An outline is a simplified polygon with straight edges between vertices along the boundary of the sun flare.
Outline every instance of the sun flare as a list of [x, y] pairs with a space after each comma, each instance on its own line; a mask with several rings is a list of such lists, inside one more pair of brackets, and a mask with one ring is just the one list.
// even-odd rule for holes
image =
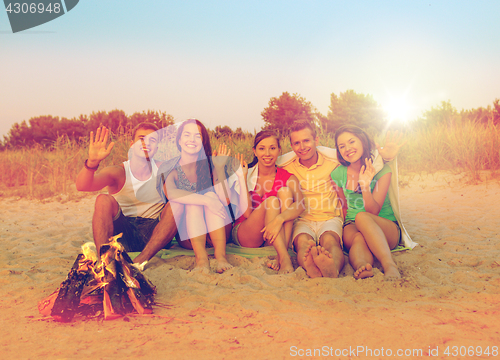
[[388, 105], [384, 107], [385, 111], [387, 112], [389, 121], [398, 121], [404, 123], [408, 122], [410, 113], [411, 107], [408, 103], [405, 98], [392, 98], [388, 104]]

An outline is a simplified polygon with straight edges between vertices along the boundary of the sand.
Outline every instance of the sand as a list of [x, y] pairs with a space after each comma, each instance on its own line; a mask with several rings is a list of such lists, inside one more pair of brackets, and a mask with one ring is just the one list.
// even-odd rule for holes
[[9, 198], [0, 200], [0, 232], [2, 248], [0, 255], [0, 329], [1, 359], [123, 358], [180, 359], [194, 358], [221, 359], [278, 359], [320, 357], [336, 359], [365, 358], [388, 358], [399, 353], [406, 359], [430, 357], [446, 359], [463, 357], [466, 350], [476, 358], [480, 350], [492, 352], [500, 346], [500, 239], [498, 227], [500, 184], [497, 180], [489, 180], [476, 185], [468, 185], [456, 175], [442, 173], [429, 176], [413, 176], [401, 190], [402, 213], [408, 232], [420, 245], [413, 250], [393, 254], [403, 276], [401, 281], [385, 282], [378, 264], [373, 278], [355, 281], [352, 268], [347, 264], [339, 279], [309, 279], [300, 266], [292, 275], [278, 275], [265, 267], [266, 258], [247, 259], [229, 254], [229, 261], [236, 267], [222, 274], [204, 274], [190, 271], [194, 265], [194, 258], [184, 256], [166, 260], [154, 258], [144, 272], [158, 288], [157, 301], [163, 305], [154, 309], [154, 316], [128, 316], [117, 320], [81, 319], [68, 324], [54, 322], [38, 315], [37, 302], [52, 293], [65, 278], [82, 244], [92, 240], [91, 225], [94, 197], [89, 197], [76, 202], [43, 202]]

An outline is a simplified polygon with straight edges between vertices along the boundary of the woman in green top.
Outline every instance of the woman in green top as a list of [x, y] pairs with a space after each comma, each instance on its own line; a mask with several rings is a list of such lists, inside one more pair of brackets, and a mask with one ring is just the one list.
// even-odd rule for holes
[[349, 261], [355, 271], [354, 277], [358, 279], [373, 276], [373, 267], [374, 256], [379, 260], [383, 268], [386, 279], [397, 279], [401, 277], [390, 251], [398, 245], [400, 238], [400, 230], [390, 204], [387, 194], [391, 180], [391, 169], [386, 164], [380, 172], [376, 173], [372, 163], [371, 152], [373, 148], [373, 143], [365, 131], [356, 126], [346, 125], [338, 129], [335, 136], [338, 160], [342, 165], [336, 168], [331, 174], [333, 185], [343, 206], [345, 216], [343, 234], [344, 247], [349, 253]]

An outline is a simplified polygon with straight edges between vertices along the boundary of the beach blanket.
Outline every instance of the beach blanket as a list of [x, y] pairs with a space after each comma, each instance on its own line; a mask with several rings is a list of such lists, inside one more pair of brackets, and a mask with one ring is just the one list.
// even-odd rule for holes
[[[277, 254], [273, 246], [267, 246], [256, 248], [246, 248], [230, 243], [226, 245], [226, 254], [239, 255], [246, 258], [263, 257], [272, 256]], [[185, 249], [181, 247], [175, 242], [171, 248], [167, 249], [161, 249], [156, 255], [163, 259], [167, 259], [172, 258], [179, 256], [194, 256], [194, 250]], [[129, 256], [133, 259], [140, 254], [138, 252], [128, 252]], [[214, 248], [206, 248], [207, 252], [210, 256], [214, 254]], [[288, 252], [291, 257], [297, 256], [294, 251], [289, 248]]]
[[[276, 252], [273, 246], [267, 246], [256, 248], [246, 248], [230, 243], [226, 245], [226, 254], [238, 255], [247, 258], [275, 256]], [[173, 258], [179, 256], [194, 256], [194, 251], [182, 248], [176, 242], [170, 249], [163, 249], [158, 252], [156, 256], [165, 259]], [[411, 248], [400, 245], [391, 251], [394, 252], [408, 250]], [[128, 255], [133, 259], [140, 254], [138, 252], [129, 252]], [[214, 255], [214, 248], [206, 248], [208, 255]], [[296, 257], [296, 253], [289, 248], [288, 252], [291, 257]], [[349, 253], [343, 252], [346, 256]]]

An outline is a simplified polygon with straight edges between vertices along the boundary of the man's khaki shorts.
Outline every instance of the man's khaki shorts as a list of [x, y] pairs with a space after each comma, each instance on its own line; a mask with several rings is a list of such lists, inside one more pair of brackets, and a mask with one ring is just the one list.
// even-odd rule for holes
[[294, 243], [295, 238], [300, 234], [304, 233], [310, 235], [317, 245], [319, 245], [319, 240], [322, 234], [328, 231], [332, 231], [338, 235], [340, 239], [340, 243], [341, 247], [343, 246], [342, 239], [342, 234], [343, 222], [340, 217], [334, 217], [334, 218], [324, 221], [317, 222], [308, 220], [301, 218], [297, 218], [294, 222], [293, 228], [292, 243]]

